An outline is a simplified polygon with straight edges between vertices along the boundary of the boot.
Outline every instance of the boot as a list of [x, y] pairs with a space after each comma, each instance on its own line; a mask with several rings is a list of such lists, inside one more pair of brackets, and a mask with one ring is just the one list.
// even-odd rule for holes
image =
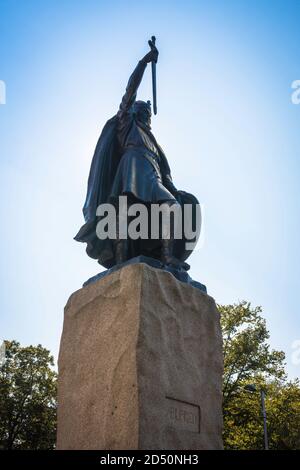
[[162, 239], [161, 244], [161, 262], [162, 260], [163, 264], [168, 265], [172, 264], [173, 242], [173, 240], [171, 239]]
[[127, 261], [128, 249], [128, 240], [126, 239], [121, 239], [120, 237], [119, 216], [118, 214], [116, 225], [116, 239], [114, 243], [115, 264], [119, 265]]
[[190, 266], [186, 263], [173, 256], [173, 251], [174, 241], [171, 237], [170, 239], [162, 239], [161, 242], [161, 260], [163, 264], [167, 266], [171, 266], [177, 269], [183, 269], [187, 272], [190, 268]]
[[127, 240], [121, 239], [122, 240], [118, 239], [115, 242], [115, 263], [117, 264], [121, 264], [127, 261]]

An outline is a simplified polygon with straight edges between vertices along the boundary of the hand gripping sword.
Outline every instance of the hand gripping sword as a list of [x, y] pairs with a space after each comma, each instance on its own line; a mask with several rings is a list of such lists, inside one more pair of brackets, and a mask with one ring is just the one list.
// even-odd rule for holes
[[[157, 102], [156, 83], [156, 61], [152, 61], [151, 66], [152, 64], [152, 80], [153, 100], [153, 111], [156, 116], [157, 112]], [[150, 47], [152, 50], [154, 46], [155, 48], [155, 43], [156, 39], [155, 36], [152, 36], [150, 41], [149, 42]]]

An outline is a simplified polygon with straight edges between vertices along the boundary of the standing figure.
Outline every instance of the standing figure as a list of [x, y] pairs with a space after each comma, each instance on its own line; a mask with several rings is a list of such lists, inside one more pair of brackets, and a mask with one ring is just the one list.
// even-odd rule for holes
[[158, 259], [165, 265], [187, 270], [189, 266], [184, 262], [191, 253], [186, 247], [184, 233], [181, 239], [174, 239], [174, 221], [170, 228], [168, 237], [157, 240], [138, 240], [122, 239], [118, 221], [116, 228], [116, 240], [108, 239], [102, 240], [97, 237], [96, 228], [99, 218], [96, 213], [97, 207], [101, 204], [111, 202], [118, 209], [119, 196], [127, 196], [129, 205], [135, 203], [142, 203], [149, 207], [153, 204], [165, 204], [172, 212], [176, 205], [192, 204], [193, 208], [193, 219], [198, 201], [194, 196], [183, 191], [178, 191], [173, 183], [169, 165], [165, 155], [151, 131], [151, 106], [150, 101], [136, 101], [137, 92], [147, 66], [151, 62], [157, 62], [158, 56], [158, 51], [153, 42], [149, 41], [151, 49], [138, 63], [131, 76], [117, 114], [107, 122], [102, 132], [96, 147], [90, 171], [86, 201], [83, 210], [86, 222], [76, 236], [75, 240], [87, 243], [87, 255], [98, 260], [103, 267], [109, 268], [116, 264], [120, 264], [135, 256], [143, 255]]

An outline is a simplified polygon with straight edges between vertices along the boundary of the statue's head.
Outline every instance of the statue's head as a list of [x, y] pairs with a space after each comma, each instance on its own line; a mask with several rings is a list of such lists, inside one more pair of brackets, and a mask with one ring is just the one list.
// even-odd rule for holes
[[133, 106], [133, 111], [136, 116], [137, 120], [141, 122], [141, 123], [150, 127], [151, 125], [151, 105], [150, 101], [145, 102], [143, 101], [135, 101], [134, 105]]

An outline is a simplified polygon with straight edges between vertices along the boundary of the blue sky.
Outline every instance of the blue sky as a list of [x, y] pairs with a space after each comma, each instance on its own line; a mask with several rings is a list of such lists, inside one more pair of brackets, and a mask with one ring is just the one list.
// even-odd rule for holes
[[[192, 277], [207, 285], [208, 291], [219, 303], [232, 303], [244, 299], [262, 307], [271, 336], [271, 347], [286, 351], [289, 377], [300, 376], [300, 365], [292, 362], [293, 342], [300, 339], [298, 312], [299, 274], [299, 149], [300, 105], [291, 104], [292, 82], [300, 77], [299, 52], [299, 1], [135, 1], [74, 1], [0, 0], [0, 79], [6, 83], [6, 105], [0, 105], [0, 135], [1, 181], [0, 188], [2, 240], [0, 339], [18, 339], [23, 344], [43, 344], [57, 356], [63, 318], [63, 308], [70, 294], [100, 270], [96, 262], [86, 257], [83, 245], [72, 240], [83, 221], [81, 210], [84, 200], [90, 161], [100, 131], [107, 119], [115, 114], [130, 74], [137, 62], [148, 51], [147, 40], [152, 34], [156, 35], [160, 54], [157, 68], [158, 92], [158, 115], [152, 120], [153, 131], [168, 157], [176, 187], [195, 193], [205, 208], [205, 235], [203, 246], [190, 257]], [[151, 99], [151, 75], [149, 67], [140, 88], [139, 99]]]

